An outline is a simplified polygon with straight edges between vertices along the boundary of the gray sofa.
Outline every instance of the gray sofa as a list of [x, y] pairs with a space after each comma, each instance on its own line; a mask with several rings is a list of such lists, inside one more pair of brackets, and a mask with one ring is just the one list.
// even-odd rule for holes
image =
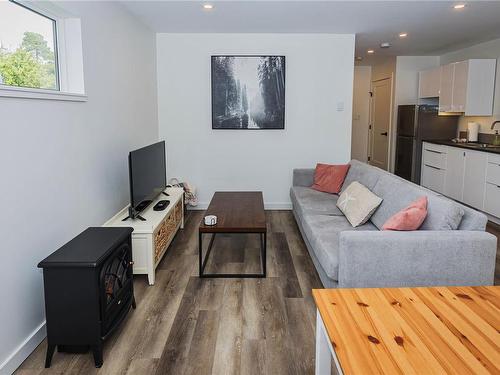
[[[384, 287], [462, 285], [493, 285], [497, 243], [496, 237], [484, 231], [488, 218], [483, 214], [440, 195], [375, 167], [353, 160], [343, 186], [344, 190], [352, 181], [358, 181], [384, 200], [368, 223], [354, 229], [336, 206], [338, 195], [319, 192], [310, 188], [313, 182], [314, 169], [294, 169], [293, 174], [293, 185], [290, 192], [295, 218], [324, 287]], [[418, 231], [399, 232], [379, 230], [388, 218], [422, 195], [428, 196], [428, 216]]]

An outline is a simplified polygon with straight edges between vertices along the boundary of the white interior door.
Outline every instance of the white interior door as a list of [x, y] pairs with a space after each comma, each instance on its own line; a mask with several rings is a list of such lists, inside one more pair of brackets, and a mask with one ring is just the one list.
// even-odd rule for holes
[[392, 90], [392, 79], [389, 78], [381, 80], [372, 82], [372, 91], [373, 95], [372, 100], [372, 125], [370, 141], [371, 141], [370, 154], [370, 164], [388, 171], [389, 149], [389, 134], [392, 109], [391, 110]]
[[370, 95], [371, 87], [371, 66], [355, 66], [354, 71], [353, 100], [353, 113], [352, 126], [351, 149], [351, 159], [355, 159], [367, 163], [369, 150], [369, 135], [370, 113], [370, 105], [371, 99]]

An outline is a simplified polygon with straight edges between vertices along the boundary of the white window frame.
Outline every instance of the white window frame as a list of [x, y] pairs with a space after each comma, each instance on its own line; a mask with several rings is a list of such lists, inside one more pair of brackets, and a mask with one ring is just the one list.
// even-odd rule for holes
[[33, 99], [41, 99], [71, 101], [88, 101], [84, 88], [82, 44], [80, 19], [73, 16], [53, 3], [54, 2], [40, 2], [24, 0], [15, 0], [15, 2], [55, 21], [56, 39], [55, 43], [58, 84], [59, 90], [51, 89], [32, 88], [4, 85], [0, 85], [0, 97], [7, 97]]

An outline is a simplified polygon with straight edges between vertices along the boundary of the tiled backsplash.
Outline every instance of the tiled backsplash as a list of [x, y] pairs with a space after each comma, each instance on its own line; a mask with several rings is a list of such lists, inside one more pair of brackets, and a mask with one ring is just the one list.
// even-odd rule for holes
[[[487, 143], [492, 144], [495, 136], [495, 134], [483, 133], [479, 133], [478, 136], [478, 142], [481, 143]], [[459, 133], [459, 137], [464, 139], [467, 138], [467, 132], [465, 131], [460, 131]]]

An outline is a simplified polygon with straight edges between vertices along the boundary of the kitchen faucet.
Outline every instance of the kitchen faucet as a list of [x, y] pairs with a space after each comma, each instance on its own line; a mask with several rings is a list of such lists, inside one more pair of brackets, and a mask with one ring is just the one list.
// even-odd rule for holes
[[[495, 136], [493, 140], [493, 144], [497, 146], [500, 146], [500, 136], [498, 130], [495, 130]], [[494, 129], [496, 124], [500, 123], [500, 120], [496, 120], [498, 121], [494, 121], [491, 126], [491, 130], [493, 130]]]

